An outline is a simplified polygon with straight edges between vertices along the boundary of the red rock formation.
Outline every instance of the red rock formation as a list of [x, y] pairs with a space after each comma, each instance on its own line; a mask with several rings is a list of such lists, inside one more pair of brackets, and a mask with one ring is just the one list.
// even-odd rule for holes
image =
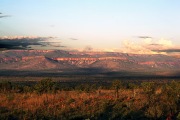
[[139, 64], [144, 65], [152, 65], [157, 64], [153, 61], [148, 61], [146, 62], [139, 62]]
[[28, 56], [26, 57], [22, 57], [22, 61], [25, 61], [35, 59], [45, 59], [45, 56]]
[[2, 57], [4, 58], [0, 58], [0, 62], [5, 62], [12, 61], [10, 62], [15, 61], [19, 61], [20, 59], [21, 58], [11, 57]]
[[91, 61], [104, 60], [128, 60], [126, 58], [118, 57], [107, 57], [93, 58], [84, 58], [78, 57], [80, 58], [53, 58], [53, 60], [62, 61], [78, 61], [82, 60], [87, 61]]

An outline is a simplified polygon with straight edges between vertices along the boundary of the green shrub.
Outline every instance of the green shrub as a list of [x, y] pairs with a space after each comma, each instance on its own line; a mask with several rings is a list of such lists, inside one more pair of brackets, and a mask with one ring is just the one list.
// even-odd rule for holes
[[180, 111], [177, 116], [177, 120], [180, 120]]
[[32, 87], [28, 86], [24, 86], [23, 88], [23, 92], [27, 93], [28, 92], [32, 92], [33, 91]]
[[34, 87], [35, 92], [39, 93], [37, 94], [47, 93], [51, 93], [56, 92], [56, 88], [55, 84], [52, 80], [52, 79], [47, 78], [49, 79], [44, 79], [37, 83]]
[[97, 87], [95, 84], [91, 85], [87, 84], [82, 84], [77, 86], [76, 85], [75, 90], [79, 91], [83, 91], [89, 93], [94, 91], [98, 88]]
[[123, 86], [122, 82], [120, 80], [116, 80], [112, 82], [112, 87], [115, 91], [115, 94], [116, 98], [119, 98], [119, 88], [120, 90]]
[[8, 81], [4, 81], [6, 82], [1, 82], [0, 85], [0, 90], [5, 92], [8, 91], [12, 90], [13, 86], [12, 88], [12, 83]]
[[14, 100], [14, 94], [12, 93], [8, 93], [6, 96], [7, 100], [10, 101]]

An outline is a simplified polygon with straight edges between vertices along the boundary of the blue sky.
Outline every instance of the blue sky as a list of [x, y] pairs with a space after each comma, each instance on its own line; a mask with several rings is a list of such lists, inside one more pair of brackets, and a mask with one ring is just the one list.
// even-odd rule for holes
[[[145, 36], [152, 37], [150, 44], [159, 43], [158, 40], [164, 38], [166, 43], [170, 42], [174, 44], [169, 47], [180, 46], [180, 33], [179, 35], [180, 27], [180, 1], [178, 0], [132, 0], [65, 0], [0, 0], [0, 12], [4, 15], [10, 15], [11, 17], [0, 18], [0, 36], [39, 36], [44, 37], [48, 36], [59, 37], [54, 40], [61, 42], [61, 44], [70, 48], [76, 48], [81, 49], [87, 46], [90, 46], [95, 49], [116, 49], [123, 48], [124, 42], [126, 40], [130, 41], [129, 45], [144, 44], [138, 36]], [[72, 40], [71, 38], [75, 39], [77, 40]]]

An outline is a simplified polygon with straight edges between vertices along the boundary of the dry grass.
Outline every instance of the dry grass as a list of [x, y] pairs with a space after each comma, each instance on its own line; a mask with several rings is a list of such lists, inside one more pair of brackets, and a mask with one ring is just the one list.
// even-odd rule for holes
[[[99, 95], [98, 92], [89, 93], [74, 91], [62, 91], [58, 93], [54, 94], [45, 94], [39, 95], [35, 93], [0, 93], [0, 106], [3, 107], [10, 109], [8, 110], [17, 109], [27, 111], [31, 111], [32, 113], [36, 113], [38, 109], [39, 111], [40, 109], [45, 110], [54, 110], [54, 112], [60, 110], [62, 110], [66, 108], [74, 108], [82, 107], [84, 110], [85, 108], [89, 106], [90, 107], [94, 106], [99, 102], [97, 101], [106, 100], [116, 100], [115, 95], [113, 90], [101, 90], [101, 92]], [[120, 99], [124, 99], [124, 101], [129, 101], [132, 96], [132, 91], [128, 90], [130, 91], [125, 90], [127, 91], [121, 91], [120, 95]], [[82, 106], [86, 106], [85, 107], [84, 109]]]
[[[40, 95], [35, 93], [0, 93], [0, 107], [1, 113], [8, 112], [3, 115], [9, 114], [7, 118], [7, 116], [3, 117], [6, 119], [13, 119], [8, 117], [12, 115], [17, 117], [19, 119], [73, 119], [81, 117], [82, 118], [105, 119], [109, 114], [113, 119], [117, 117], [123, 116], [128, 118], [129, 115], [135, 117], [141, 114], [140, 118], [146, 117], [144, 111], [142, 110], [147, 102], [147, 98], [142, 89], [136, 89], [134, 95], [134, 91], [129, 89], [119, 90], [119, 96], [118, 100], [115, 96], [115, 90], [99, 90], [89, 93], [77, 91], [59, 91], [56, 93], [51, 94], [45, 93]], [[160, 99], [165, 99], [164, 97]], [[5, 109], [4, 111], [1, 109]], [[0, 117], [2, 120], [1, 116]]]

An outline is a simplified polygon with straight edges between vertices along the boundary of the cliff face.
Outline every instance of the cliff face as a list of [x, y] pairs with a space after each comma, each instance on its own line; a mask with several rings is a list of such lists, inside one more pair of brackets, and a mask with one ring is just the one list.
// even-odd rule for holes
[[24, 62], [25, 61], [36, 59], [46, 59], [46, 57], [44, 56], [25, 56], [27, 57], [22, 57], [22, 61]]
[[0, 63], [9, 62], [17, 62], [21, 60], [20, 58], [14, 57], [4, 57], [0, 58]]
[[81, 57], [77, 58], [53, 58], [54, 60], [61, 61], [71, 61], [69, 60], [74, 61], [81, 61], [82, 60], [87, 61], [91, 61], [104, 60], [127, 60], [127, 58], [119, 57], [95, 57], [97, 58], [88, 57], [84, 58], [86, 57]]

